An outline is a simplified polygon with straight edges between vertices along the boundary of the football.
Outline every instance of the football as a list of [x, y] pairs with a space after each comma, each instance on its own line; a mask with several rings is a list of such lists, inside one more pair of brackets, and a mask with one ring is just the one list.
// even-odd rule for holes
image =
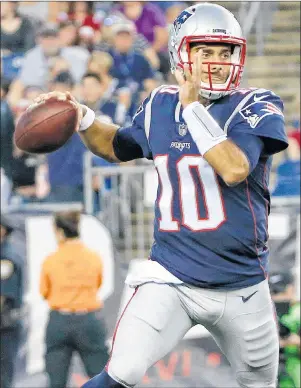
[[69, 101], [60, 101], [56, 99], [50, 99], [39, 103], [33, 104], [22, 114], [17, 123], [14, 135], [14, 141], [17, 147], [22, 150], [29, 153], [48, 153], [56, 150], [65, 144], [75, 131], [78, 118], [77, 108]]

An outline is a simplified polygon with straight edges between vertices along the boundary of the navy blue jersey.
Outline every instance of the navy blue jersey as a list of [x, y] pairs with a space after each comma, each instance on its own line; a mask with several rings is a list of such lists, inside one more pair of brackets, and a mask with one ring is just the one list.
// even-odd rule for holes
[[[158, 88], [146, 99], [137, 112], [130, 127], [120, 129], [116, 138], [115, 148], [117, 157], [125, 157], [125, 149], [133, 150], [133, 157], [146, 157], [154, 160], [159, 179], [159, 184], [155, 206], [154, 241], [150, 255], [151, 259], [158, 262], [181, 280], [200, 287], [237, 289], [247, 287], [263, 280], [266, 276], [268, 269], [268, 230], [267, 226], [270, 201], [268, 185], [272, 154], [287, 148], [287, 140], [284, 126], [283, 105], [279, 97], [270, 91], [263, 89], [241, 89], [213, 103], [208, 107], [208, 111], [224, 130], [229, 138], [233, 141], [244, 151], [250, 162], [250, 174], [246, 180], [236, 186], [228, 187], [201, 155], [188, 130], [182, 115], [182, 109], [178, 95], [178, 88], [174, 86], [163, 86]], [[259, 156], [253, 158], [257, 151]]]

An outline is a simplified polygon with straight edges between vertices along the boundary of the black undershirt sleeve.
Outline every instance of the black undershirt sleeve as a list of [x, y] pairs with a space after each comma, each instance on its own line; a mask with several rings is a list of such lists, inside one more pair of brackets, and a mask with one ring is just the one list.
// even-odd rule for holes
[[[128, 130], [128, 128], [121, 128], [117, 131], [113, 141], [113, 147], [115, 155], [119, 160], [124, 162], [145, 157], [149, 159], [153, 159], [150, 153], [148, 147], [144, 147], [145, 151], [142, 146], [142, 145], [138, 143], [138, 139], [134, 138], [132, 131]], [[135, 132], [136, 138], [137, 136], [137, 132]]]

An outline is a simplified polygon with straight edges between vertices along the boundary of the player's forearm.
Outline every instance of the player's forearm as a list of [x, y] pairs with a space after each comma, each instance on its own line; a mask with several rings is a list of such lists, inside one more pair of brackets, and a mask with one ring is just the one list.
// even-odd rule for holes
[[247, 158], [237, 145], [227, 138], [227, 136], [223, 130], [213, 118], [202, 104], [201, 104], [196, 101], [186, 106], [183, 112], [183, 116], [188, 126], [189, 131], [201, 154], [223, 179], [227, 185], [234, 185], [239, 183], [247, 177], [249, 172], [249, 163]]
[[225, 182], [229, 186], [237, 184], [245, 180], [249, 173], [249, 163], [244, 153], [240, 150], [238, 146], [228, 139], [218, 144], [205, 153], [204, 157], [207, 161], [222, 178]]
[[109, 124], [101, 122], [99, 119], [95, 119], [92, 124], [85, 130], [79, 132], [80, 137], [88, 148], [96, 155], [105, 159], [110, 162], [120, 162], [116, 156], [114, 152], [113, 145], [113, 141], [116, 133], [118, 129], [118, 126], [114, 124]]

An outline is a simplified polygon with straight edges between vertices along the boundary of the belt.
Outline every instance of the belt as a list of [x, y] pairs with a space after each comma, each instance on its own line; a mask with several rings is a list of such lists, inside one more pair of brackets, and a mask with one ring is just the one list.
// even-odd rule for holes
[[52, 311], [58, 312], [59, 313], [63, 315], [84, 315], [93, 312], [100, 310], [98, 309], [92, 309], [94, 310], [86, 309], [80, 310], [64, 309], [53, 309]]

